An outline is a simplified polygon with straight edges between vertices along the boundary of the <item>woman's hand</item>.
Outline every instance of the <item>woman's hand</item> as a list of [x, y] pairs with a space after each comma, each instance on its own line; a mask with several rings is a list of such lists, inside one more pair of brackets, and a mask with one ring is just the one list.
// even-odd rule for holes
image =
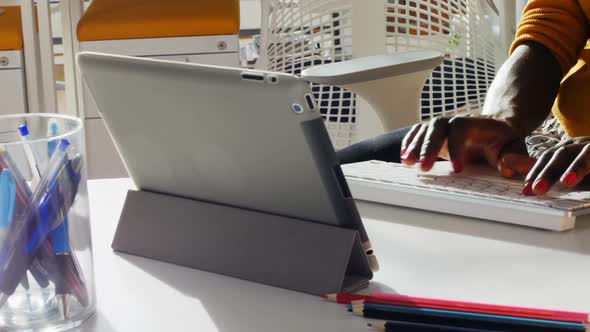
[[438, 157], [452, 161], [455, 172], [461, 172], [465, 163], [484, 160], [492, 166], [497, 167], [503, 176], [511, 177], [518, 173], [525, 175], [535, 161], [528, 157], [523, 139], [532, 132], [547, 118], [558, 92], [562, 75], [560, 66], [556, 59], [547, 48], [534, 42], [526, 42], [518, 47], [500, 69], [488, 91], [483, 109], [483, 115], [470, 117], [436, 118], [425, 124], [418, 124], [405, 136], [401, 151], [402, 162], [409, 165], [420, 163], [422, 170], [429, 171]]
[[590, 174], [590, 137], [579, 137], [567, 142], [556, 146], [544, 152], [532, 168], [526, 177], [523, 192], [528, 195], [542, 195], [548, 192], [551, 187], [558, 182], [570, 188], [577, 186], [581, 182]]
[[515, 129], [509, 122], [494, 116], [479, 116], [477, 117], [455, 117], [451, 118], [445, 117], [434, 118], [428, 123], [415, 125], [405, 137], [402, 144], [401, 153], [402, 162], [409, 166], [418, 163], [423, 171], [428, 171], [432, 168], [435, 161], [439, 158], [450, 160], [456, 173], [460, 173], [467, 162], [487, 161], [492, 167], [498, 167], [499, 157], [501, 153], [505, 156], [507, 146], [516, 153], [518, 149], [516, 142], [521, 142], [524, 148], [524, 143]]

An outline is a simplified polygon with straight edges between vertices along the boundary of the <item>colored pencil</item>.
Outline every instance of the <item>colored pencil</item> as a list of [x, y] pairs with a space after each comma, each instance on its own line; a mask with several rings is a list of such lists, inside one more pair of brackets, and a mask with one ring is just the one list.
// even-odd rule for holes
[[370, 296], [364, 295], [353, 294], [345, 293], [336, 293], [334, 294], [328, 294], [322, 295], [323, 298], [332, 302], [335, 302], [341, 304], [350, 304], [352, 301], [363, 300], [367, 299]]
[[461, 312], [456, 312], [434, 309], [412, 308], [395, 306], [377, 305], [367, 304], [369, 305], [358, 305], [352, 306], [352, 311], [355, 315], [375, 319], [390, 320], [448, 326], [454, 326], [464, 328], [469, 328], [507, 331], [516, 332], [550, 332], [573, 331], [586, 331], [586, 325], [579, 323], [563, 322], [520, 318], [482, 314]]
[[398, 312], [404, 312], [426, 314], [441, 315], [451, 317], [460, 317], [478, 319], [486, 321], [490, 319], [496, 321], [502, 321], [519, 324], [527, 324], [562, 327], [577, 329], [583, 328], [586, 326], [581, 323], [558, 321], [554, 320], [544, 320], [533, 318], [518, 317], [502, 315], [496, 315], [459, 311], [424, 308], [413, 308], [402, 306], [375, 304], [355, 304], [349, 305], [351, 309], [355, 307], [364, 308], [387, 310]]
[[456, 301], [414, 297], [396, 294], [378, 293], [373, 293], [369, 295], [341, 294], [330, 294], [323, 297], [329, 300], [344, 304], [356, 301], [364, 301], [369, 304], [387, 304], [420, 308], [430, 308], [437, 309], [484, 313], [520, 317], [525, 317], [572, 322], [588, 323], [588, 313], [553, 310], [508, 306]]
[[372, 327], [377, 330], [388, 332], [442, 332], [446, 331], [451, 332], [501, 332], [499, 331], [488, 330], [465, 328], [461, 328], [453, 326], [432, 325], [430, 324], [416, 323], [396, 321], [386, 321], [388, 322], [375, 323], [371, 323], [367, 326]]

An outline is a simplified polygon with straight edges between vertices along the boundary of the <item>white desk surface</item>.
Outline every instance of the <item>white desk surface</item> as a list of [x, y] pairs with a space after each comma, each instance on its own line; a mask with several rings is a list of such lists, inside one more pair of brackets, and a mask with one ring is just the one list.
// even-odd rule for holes
[[[459, 217], [359, 202], [359, 208], [381, 264], [381, 270], [376, 275], [369, 290], [381, 290], [411, 295], [569, 310], [590, 311], [590, 220], [580, 220], [577, 229], [564, 233], [558, 233]], [[97, 314], [78, 330], [107, 332], [136, 331], [218, 331], [222, 332], [307, 331], [365, 331], [366, 321], [349, 315], [341, 305], [326, 302], [316, 297], [128, 255], [113, 252], [110, 247], [126, 191], [133, 186], [130, 180], [100, 180], [89, 183], [98, 303]]]

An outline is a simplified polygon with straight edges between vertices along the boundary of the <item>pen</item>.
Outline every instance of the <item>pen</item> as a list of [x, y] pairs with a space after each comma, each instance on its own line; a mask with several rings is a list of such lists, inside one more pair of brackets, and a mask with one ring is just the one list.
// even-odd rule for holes
[[[81, 305], [86, 306], [88, 302], [88, 296], [81, 270], [74, 254], [71, 252], [69, 234], [69, 221], [66, 213], [63, 217], [62, 223], [52, 232], [51, 237], [52, 248], [55, 255], [55, 262], [59, 271], [56, 275], [56, 296], [61, 308], [63, 318], [67, 319], [69, 315], [69, 295], [73, 292]], [[81, 178], [82, 160], [81, 155], [77, 155], [72, 160], [68, 162], [66, 170], [69, 179], [75, 183], [77, 188]], [[57, 123], [53, 121], [48, 124], [48, 137], [57, 137], [59, 133], [59, 128]], [[47, 150], [49, 159], [52, 156], [57, 146], [58, 140], [54, 139], [47, 142]]]
[[[14, 219], [14, 212], [16, 204], [16, 184], [11, 171], [5, 168], [0, 174], [0, 244], [4, 244], [5, 241], [8, 234], [8, 230]], [[21, 280], [21, 284], [27, 291], [30, 287], [26, 274]]]
[[9, 170], [5, 169], [0, 172], [0, 244], [4, 244], [9, 226], [13, 223], [16, 195], [16, 185], [12, 174]]
[[[55, 121], [51, 121], [48, 126], [48, 132], [47, 130], [48, 137], [53, 138], [57, 137], [59, 133], [59, 129], [58, 125]], [[48, 157], [51, 158], [56, 148], [58, 143], [58, 139], [51, 139], [47, 144], [48, 153]]]
[[[67, 319], [69, 315], [69, 298], [70, 290], [68, 289], [67, 280], [68, 273], [67, 269], [70, 251], [69, 240], [69, 228], [67, 216], [64, 216], [63, 221], [50, 235], [52, 248], [54, 255], [54, 259], [57, 271], [54, 273], [55, 293], [63, 319]], [[48, 126], [48, 137], [56, 137], [58, 134], [58, 130], [57, 123], [51, 122]], [[49, 140], [47, 147], [48, 158], [51, 158], [57, 146], [57, 140]]]
[[[14, 180], [15, 190], [15, 200], [13, 216], [13, 222], [6, 231], [10, 233], [13, 227], [21, 225], [19, 224], [25, 221], [23, 218], [30, 201], [31, 192], [27, 184], [25, 179], [22, 175], [7, 151], [4, 147], [0, 147], [0, 169], [4, 169], [10, 171]], [[49, 286], [48, 274], [40, 266], [36, 259], [29, 269], [29, 270], [41, 288], [45, 288]], [[20, 282], [23, 287], [28, 290], [30, 287], [27, 275], [25, 271]], [[8, 238], [7, 234], [2, 243], [5, 247]], [[4, 301], [0, 301], [0, 308], [2, 305]], [[0, 300], [2, 300], [1, 295]]]
[[[23, 142], [23, 149], [29, 165], [32, 176], [32, 180], [31, 187], [34, 188], [38, 185], [41, 177], [41, 170], [38, 163], [41, 158], [36, 158], [36, 155], [28, 142], [31, 138], [29, 129], [26, 123], [18, 127], [19, 136]], [[43, 272], [43, 267], [36, 259], [29, 268], [29, 270], [38, 283], [42, 288], [46, 288], [49, 284], [44, 277], [42, 276], [48, 272]], [[48, 130], [57, 130], [57, 124], [53, 121], [48, 127]], [[54, 151], [57, 144], [57, 140], [50, 142]], [[51, 124], [55, 124], [52, 128]], [[52, 151], [49, 157], [51, 157]], [[49, 142], [48, 147], [49, 149]]]
[[[24, 142], [23, 147], [33, 178], [32, 183], [33, 189], [39, 183], [41, 176], [41, 170], [39, 166], [39, 161], [43, 158], [37, 158], [31, 146], [27, 143], [30, 139], [30, 132], [27, 124], [24, 124], [18, 127], [18, 131], [22, 141]], [[50, 159], [57, 146], [57, 140], [48, 141], [48, 158]], [[31, 266], [33, 267], [31, 273], [37, 280], [39, 277], [38, 271], [43, 267], [36, 261], [34, 261]], [[48, 131], [49, 137], [53, 137], [57, 136], [57, 124], [53, 122], [48, 125]], [[41, 257], [48, 257], [51, 255], [46, 254]], [[45, 270], [50, 269], [50, 266], [46, 266]], [[46, 286], [40, 284], [41, 287], [45, 288]], [[58, 298], [58, 302], [63, 299]], [[51, 264], [49, 261], [47, 264]]]
[[77, 193], [79, 183], [81, 179], [82, 159], [80, 155], [78, 155], [68, 162], [59, 176], [58, 186], [51, 197], [56, 198], [48, 206], [52, 209], [56, 209], [56, 213], [58, 220], [62, 220], [57, 227], [51, 234], [51, 241], [55, 258], [56, 271], [54, 280], [56, 296], [61, 308], [64, 319], [67, 319], [69, 315], [69, 296], [72, 292], [82, 306], [88, 305], [88, 296], [81, 270], [75, 256], [71, 251], [69, 237], [69, 224], [67, 221], [67, 213], [60, 202], [63, 200], [62, 196], [72, 197], [69, 201], [73, 201]]
[[[67, 155], [70, 149], [70, 142], [64, 139], [60, 141], [59, 145], [49, 162], [45, 174], [41, 179], [34, 193], [24, 218], [24, 223], [12, 224], [18, 226], [13, 228], [14, 235], [10, 237], [0, 253], [0, 304], [4, 303], [14, 292], [18, 283], [18, 278], [24, 274], [33, 261], [35, 253], [39, 250], [47, 239], [51, 230], [54, 226], [55, 211], [51, 209], [48, 203], [52, 196], [47, 194], [58, 180], [57, 176], [67, 163]], [[68, 210], [71, 205], [72, 197], [66, 196], [63, 206]]]
[[23, 144], [23, 149], [28, 163], [31, 170], [32, 178], [32, 188], [35, 188], [38, 184], [40, 180], [40, 176], [41, 172], [37, 163], [31, 147], [28, 142], [30, 138], [30, 133], [27, 125], [25, 124], [18, 127], [19, 135]]

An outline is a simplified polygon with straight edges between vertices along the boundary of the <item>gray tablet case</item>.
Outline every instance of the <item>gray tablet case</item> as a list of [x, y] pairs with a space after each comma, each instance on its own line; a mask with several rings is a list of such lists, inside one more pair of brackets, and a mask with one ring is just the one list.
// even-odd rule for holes
[[115, 250], [136, 255], [301, 292], [317, 295], [340, 292], [353, 292], [366, 287], [372, 275], [357, 232], [353, 230], [238, 208], [144, 191], [129, 191], [112, 246]]
[[[362, 287], [372, 276], [364, 251], [371, 257], [370, 243], [340, 167], [321, 117], [313, 102], [308, 84], [290, 75], [87, 53], [78, 56], [81, 69], [125, 164], [140, 191], [129, 194], [113, 246], [116, 250], [309, 293], [318, 294]], [[175, 109], [164, 109], [173, 104]]]

